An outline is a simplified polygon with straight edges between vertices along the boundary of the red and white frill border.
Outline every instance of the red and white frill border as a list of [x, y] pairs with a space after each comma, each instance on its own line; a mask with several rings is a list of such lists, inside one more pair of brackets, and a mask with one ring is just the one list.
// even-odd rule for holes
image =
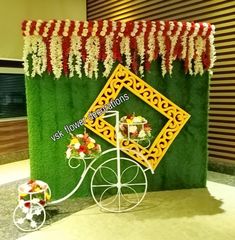
[[161, 67], [163, 76], [167, 73], [171, 74], [173, 69], [173, 61], [177, 59], [184, 61], [184, 67], [185, 73], [194, 74], [202, 74], [213, 67], [215, 59], [214, 37], [215, 27], [207, 23], [203, 23], [168, 21], [131, 21], [127, 22], [106, 20], [92, 21], [53, 20], [47, 21], [31, 21], [29, 20], [22, 23], [22, 28], [24, 39], [24, 48], [23, 55], [25, 75], [33, 77], [36, 75], [42, 75], [44, 72], [53, 73], [57, 79], [63, 75], [71, 77], [75, 75], [81, 78], [83, 74], [90, 78], [98, 78], [98, 63], [102, 62], [104, 66], [103, 76], [108, 77], [112, 68], [114, 63], [118, 61], [137, 74], [143, 76], [145, 70], [149, 71], [151, 62], [161, 56]]

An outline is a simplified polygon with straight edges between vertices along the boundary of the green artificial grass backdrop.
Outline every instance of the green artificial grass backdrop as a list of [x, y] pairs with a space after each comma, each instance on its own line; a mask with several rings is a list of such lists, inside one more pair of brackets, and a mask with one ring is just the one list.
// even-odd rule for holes
[[[52, 198], [57, 199], [62, 197], [71, 191], [76, 185], [82, 172], [82, 168], [72, 169], [69, 167], [65, 158], [65, 152], [69, 143], [70, 136], [63, 127], [83, 118], [83, 117], [102, 89], [107, 80], [106, 78], [102, 77], [102, 69], [100, 69], [99, 79], [90, 79], [83, 76], [80, 80], [77, 76], [70, 78], [63, 76], [59, 80], [55, 80], [53, 75], [46, 74], [32, 78], [26, 77], [27, 110], [28, 114], [29, 142], [31, 174], [31, 178], [43, 180], [48, 183], [52, 191]], [[163, 78], [161, 74], [160, 60], [152, 63], [150, 71], [145, 74], [144, 80], [176, 104], [189, 113], [191, 117], [172, 144], [156, 169], [154, 175], [147, 171], [148, 183], [148, 191], [172, 189], [193, 188], [205, 187], [206, 182], [207, 160], [207, 123], [208, 101], [208, 87], [209, 75], [207, 71], [202, 75], [191, 76], [184, 73], [182, 62], [178, 61], [174, 62], [173, 73], [171, 76], [167, 75]], [[119, 95], [127, 93], [130, 99], [114, 109], [120, 111], [120, 117], [133, 112], [137, 115], [141, 115], [149, 121], [153, 129], [153, 136], [155, 137], [167, 120], [159, 113], [154, 110], [135, 96], [126, 90], [122, 90]], [[90, 184], [91, 172], [85, 178], [83, 183], [79, 189], [75, 196], [86, 196], [90, 194]], [[90, 135], [101, 145], [103, 150], [111, 148], [111, 145], [90, 131]], [[60, 139], [55, 141], [51, 138], [58, 130], [63, 134]], [[72, 133], [83, 133], [84, 129], [80, 127]]]

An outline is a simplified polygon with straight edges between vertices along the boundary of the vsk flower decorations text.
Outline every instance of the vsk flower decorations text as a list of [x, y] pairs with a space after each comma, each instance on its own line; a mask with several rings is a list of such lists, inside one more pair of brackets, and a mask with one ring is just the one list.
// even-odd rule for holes
[[[81, 119], [70, 124], [64, 125], [64, 130], [67, 132], [65, 133], [70, 133], [74, 131], [82, 126], [86, 124], [87, 120], [92, 120], [92, 121], [104, 114], [107, 110], [110, 110], [123, 103], [129, 100], [129, 98], [128, 94], [124, 93], [126, 94], [121, 95], [115, 99], [110, 101], [109, 103], [105, 105], [93, 112], [89, 112], [89, 114]], [[64, 134], [62, 130], [57, 130], [51, 137], [51, 139], [54, 141], [58, 140], [64, 136]]]
[[108, 77], [115, 61], [124, 65], [135, 73], [143, 76], [144, 70], [148, 70], [152, 61], [161, 56], [161, 67], [163, 76], [167, 73], [171, 74], [173, 69], [173, 60], [178, 59], [183, 60], [185, 72], [191, 74], [202, 74], [205, 70], [209, 70], [213, 67], [215, 59], [214, 37], [215, 27], [207, 23], [195, 23], [171, 21], [130, 21], [126, 22], [106, 20], [94, 21], [74, 21], [68, 20], [62, 21], [58, 20], [42, 21], [43, 20], [33, 21], [29, 20], [22, 23], [22, 28], [24, 39], [24, 49], [23, 56], [25, 73], [29, 76], [42, 75], [44, 72], [53, 73], [56, 78], [60, 78], [62, 74], [69, 77], [77, 76], [82, 77], [83, 71], [88, 78], [98, 77], [98, 62], [101, 61], [104, 66], [103, 76]]

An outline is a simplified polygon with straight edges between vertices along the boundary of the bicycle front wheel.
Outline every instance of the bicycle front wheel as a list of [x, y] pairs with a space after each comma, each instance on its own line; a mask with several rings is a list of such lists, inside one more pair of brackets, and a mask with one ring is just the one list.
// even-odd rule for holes
[[111, 212], [125, 212], [131, 210], [140, 204], [144, 197], [147, 191], [147, 178], [145, 172], [141, 166], [136, 162], [129, 158], [121, 157], [120, 159], [120, 163], [119, 167], [117, 158], [112, 158], [107, 160], [98, 167], [95, 171], [92, 177], [91, 182], [91, 192], [93, 197], [95, 201], [101, 209]]

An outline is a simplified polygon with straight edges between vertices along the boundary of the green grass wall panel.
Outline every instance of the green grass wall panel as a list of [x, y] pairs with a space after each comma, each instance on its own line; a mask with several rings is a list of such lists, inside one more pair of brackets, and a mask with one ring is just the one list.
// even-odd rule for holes
[[[40, 179], [48, 183], [52, 189], [53, 199], [57, 199], [67, 194], [77, 183], [83, 169], [70, 169], [65, 158], [65, 153], [70, 137], [68, 133], [64, 130], [64, 126], [71, 124], [83, 117], [102, 89], [107, 80], [106, 78], [102, 77], [102, 69], [97, 80], [84, 77], [80, 79], [76, 76], [72, 78], [62, 77], [56, 81], [53, 76], [47, 74], [33, 78], [26, 78], [27, 107], [28, 115], [31, 176], [34, 179]], [[182, 63], [178, 61], [174, 63], [173, 73], [172, 76], [167, 75], [163, 78], [161, 74], [160, 64], [160, 60], [152, 63], [150, 71], [145, 76], [144, 80], [164, 95], [189, 113], [192, 116], [175, 140], [162, 160], [156, 169], [154, 175], [148, 173], [149, 186], [148, 190], [153, 191], [157, 190], [205, 187], [206, 180], [207, 160], [207, 123], [208, 101], [208, 86], [209, 76], [207, 72], [202, 75], [191, 76], [184, 73]], [[114, 109], [119, 110], [122, 117], [125, 114], [135, 112], [147, 118], [153, 127], [153, 135], [157, 134], [166, 121], [165, 117], [153, 110], [139, 99], [127, 91], [123, 90], [119, 94], [127, 93], [131, 99]], [[87, 196], [90, 192], [90, 174], [88, 174], [78, 192], [74, 196]], [[113, 147], [93, 133], [89, 132], [101, 145], [104, 150]], [[58, 130], [62, 131], [64, 135], [61, 139], [54, 141], [50, 137]], [[84, 132], [82, 127], [74, 131], [75, 134]]]

